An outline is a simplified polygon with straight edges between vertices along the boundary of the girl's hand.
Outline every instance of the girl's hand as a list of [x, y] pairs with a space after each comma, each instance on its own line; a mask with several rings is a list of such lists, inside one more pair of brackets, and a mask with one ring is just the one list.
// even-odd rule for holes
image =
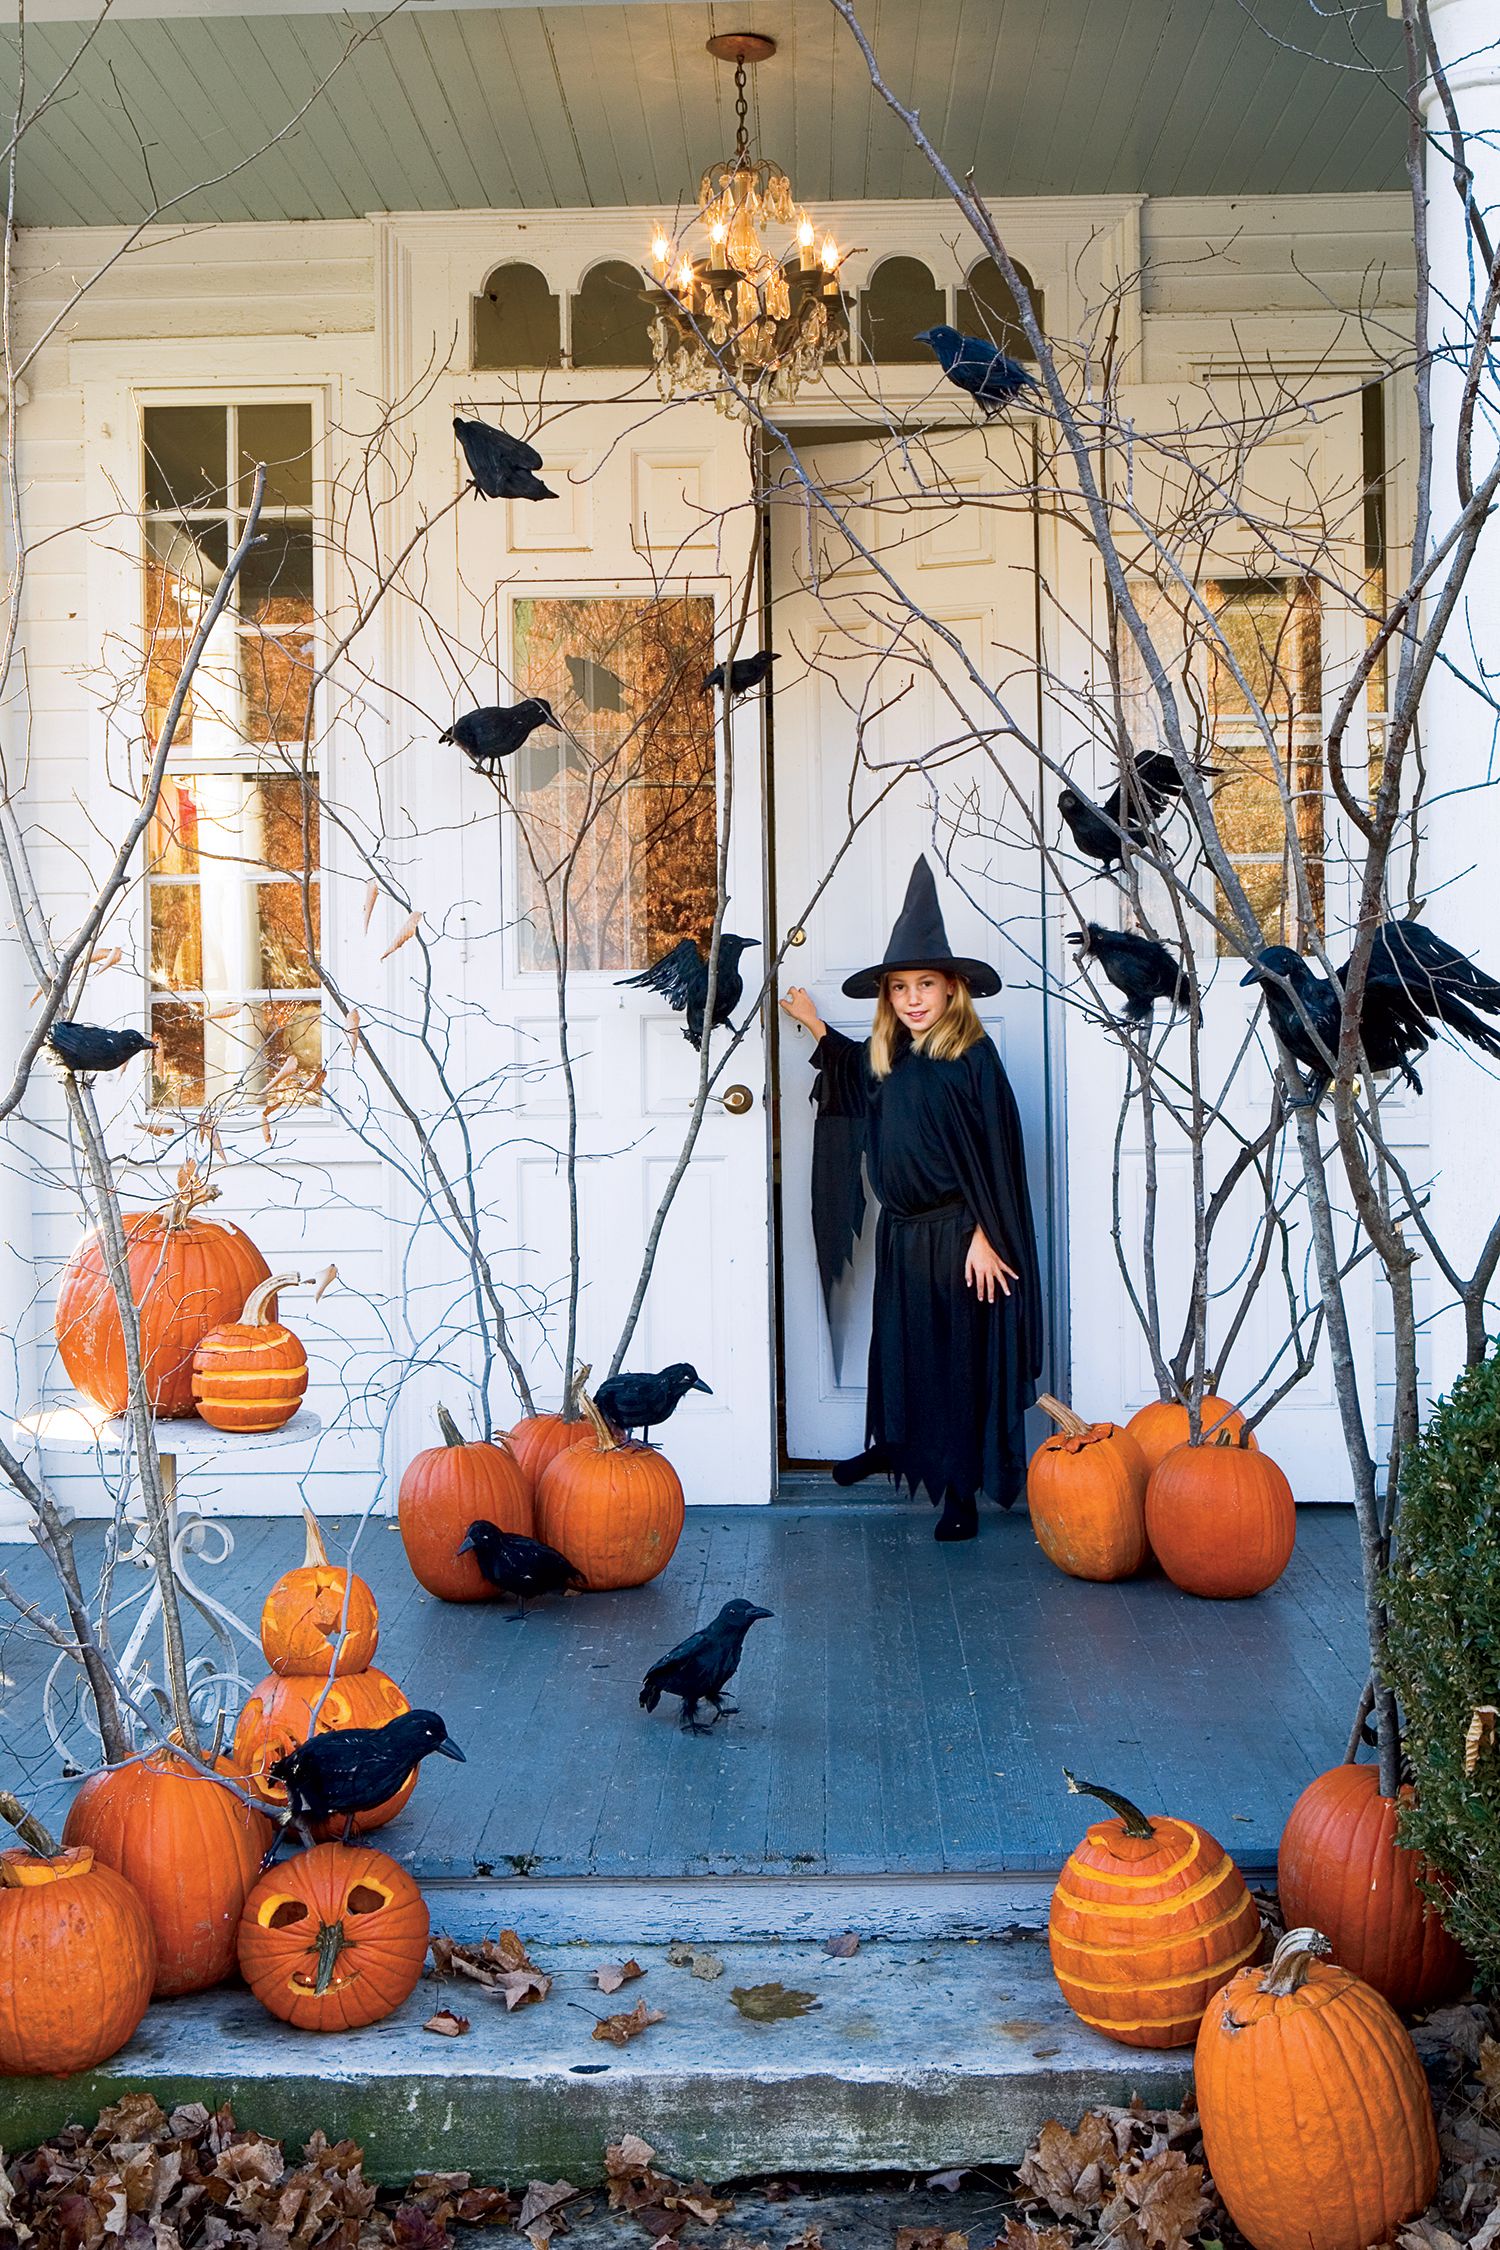
[[1010, 1283], [1019, 1279], [1018, 1274], [1004, 1262], [993, 1248], [981, 1228], [976, 1227], [968, 1251], [965, 1268], [965, 1283], [974, 1289], [982, 1302], [994, 1303], [997, 1289], [1007, 1298], [1011, 1295]]
[[803, 987], [793, 985], [781, 998], [779, 1004], [784, 1013], [820, 1041], [825, 1034], [828, 1026], [819, 1015], [810, 995]]

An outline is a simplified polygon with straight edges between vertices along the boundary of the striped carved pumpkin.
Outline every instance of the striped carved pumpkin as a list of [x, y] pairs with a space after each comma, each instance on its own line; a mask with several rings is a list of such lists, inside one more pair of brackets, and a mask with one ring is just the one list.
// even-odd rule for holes
[[1260, 1951], [1260, 1927], [1256, 1908], [1234, 1862], [1210, 1834], [1190, 1821], [1162, 1816], [1150, 1820], [1127, 1799], [1068, 1775], [1069, 1787], [1113, 1807], [1115, 1818], [1095, 1822], [1067, 1861], [1052, 1895], [1048, 1942], [1056, 1979], [1069, 2006], [1089, 2026], [1130, 2047], [1168, 2048], [1192, 2044], [1211, 1996]]
[[298, 1274], [270, 1275], [249, 1294], [238, 1321], [213, 1329], [198, 1345], [193, 1358], [192, 1390], [203, 1421], [226, 1432], [262, 1433], [282, 1428], [297, 1413], [309, 1382], [306, 1350], [294, 1333], [269, 1315], [269, 1307], [279, 1290], [300, 1285]]

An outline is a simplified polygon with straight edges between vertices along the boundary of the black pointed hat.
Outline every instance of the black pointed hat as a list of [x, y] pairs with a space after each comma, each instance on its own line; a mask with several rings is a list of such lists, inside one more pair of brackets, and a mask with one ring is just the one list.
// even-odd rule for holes
[[884, 975], [902, 969], [933, 970], [962, 979], [976, 999], [992, 997], [1001, 990], [1002, 980], [990, 963], [954, 955], [947, 937], [934, 877], [925, 855], [920, 855], [913, 866], [905, 901], [892, 931], [883, 960], [847, 978], [841, 990], [853, 998], [877, 998]]

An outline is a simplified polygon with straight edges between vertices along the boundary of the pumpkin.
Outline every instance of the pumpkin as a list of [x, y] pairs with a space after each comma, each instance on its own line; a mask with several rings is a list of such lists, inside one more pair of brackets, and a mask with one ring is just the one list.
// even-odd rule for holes
[[[244, 1901], [273, 1839], [272, 1822], [169, 1747], [106, 1769], [85, 1780], [65, 1817], [64, 1843], [91, 1848], [96, 1862], [124, 1876], [141, 1898], [155, 1935], [155, 1994], [164, 1998], [205, 1990], [221, 1982], [234, 1970], [236, 1930]], [[244, 1782], [235, 1762], [221, 1757], [216, 1770]]]
[[1132, 2047], [1168, 2048], [1191, 2044], [1211, 1996], [1260, 1951], [1260, 1925], [1257, 1910], [1237, 1867], [1210, 1833], [1190, 1821], [1161, 1815], [1150, 1819], [1128, 1800], [1103, 1787], [1077, 1781], [1069, 1774], [1070, 1790], [1101, 1799], [1116, 1817], [1094, 1822], [1068, 1859], [1053, 1892], [1049, 1916], [1049, 1948], [1058, 1985], [1075, 2015], [1113, 2040]]
[[538, 1492], [539, 1537], [573, 1562], [590, 1590], [624, 1589], [655, 1579], [670, 1561], [685, 1523], [683, 1486], [671, 1464], [656, 1448], [617, 1438], [586, 1393], [582, 1401], [590, 1426], [592, 1443], [571, 1447], [557, 1455], [543, 1472]]
[[237, 1321], [212, 1329], [198, 1345], [193, 1356], [192, 1390], [202, 1420], [226, 1432], [266, 1432], [281, 1428], [293, 1418], [301, 1404], [309, 1381], [306, 1349], [292, 1331], [268, 1316], [267, 1308], [280, 1289], [299, 1285], [299, 1275], [271, 1275], [251, 1292]]
[[1036, 1401], [1058, 1425], [1058, 1432], [1039, 1445], [1028, 1466], [1026, 1487], [1031, 1526], [1046, 1557], [1068, 1575], [1087, 1580], [1110, 1581], [1127, 1577], [1140, 1568], [1147, 1555], [1144, 1509], [1146, 1472], [1144, 1460], [1128, 1432], [1108, 1422], [1090, 1424], [1054, 1398], [1044, 1394]]
[[[1144, 1457], [1148, 1478], [1170, 1451], [1191, 1439], [1188, 1407], [1174, 1400], [1155, 1400], [1137, 1410], [1125, 1425]], [[1244, 1416], [1228, 1401], [1210, 1392], [1200, 1401], [1200, 1436], [1211, 1439], [1224, 1431], [1238, 1440], [1244, 1430]], [[1258, 1450], [1258, 1443], [1252, 1432], [1246, 1441], [1252, 1450]]]
[[1247, 1598], [1265, 1590], [1279, 1578], [1293, 1553], [1296, 1531], [1295, 1504], [1287, 1477], [1269, 1457], [1226, 1435], [1210, 1443], [1179, 1446], [1150, 1474], [1146, 1495], [1146, 1531], [1152, 1548], [1171, 1581], [1183, 1590], [1211, 1600]]
[[378, 1607], [370, 1587], [353, 1572], [330, 1563], [319, 1524], [310, 1510], [303, 1508], [306, 1535], [303, 1565], [284, 1574], [273, 1586], [263, 1605], [260, 1624], [262, 1650], [273, 1671], [284, 1676], [359, 1673], [369, 1668], [378, 1646]]
[[[334, 1677], [268, 1675], [249, 1696], [236, 1723], [233, 1757], [259, 1795], [269, 1803], [285, 1806], [285, 1786], [267, 1776], [271, 1764], [315, 1735], [352, 1728], [377, 1728], [411, 1707], [401, 1689], [384, 1672], [374, 1667]], [[417, 1784], [415, 1769], [392, 1797], [354, 1816], [355, 1833], [366, 1833], [386, 1824], [400, 1812]], [[315, 1836], [342, 1836], [346, 1816], [342, 1814], [312, 1825]]]
[[1318, 1776], [1301, 1793], [1284, 1826], [1278, 1856], [1278, 1886], [1284, 1915], [1291, 1924], [1309, 1923], [1327, 1934], [1335, 1961], [1374, 1987], [1395, 2009], [1409, 2014], [1449, 2002], [1467, 1989], [1472, 1973], [1468, 1957], [1442, 1925], [1438, 1908], [1422, 1888], [1422, 1856], [1397, 1842], [1398, 1806], [1381, 1793], [1377, 1767], [1346, 1763]]
[[19, 1847], [0, 1851], [0, 2075], [66, 2075], [95, 2067], [127, 2044], [148, 2009], [156, 1970], [156, 1945], [146, 1907], [132, 1885], [83, 1845], [44, 1855]]
[[457, 1552], [472, 1522], [483, 1519], [514, 1535], [534, 1536], [533, 1506], [527, 1478], [505, 1444], [465, 1440], [445, 1408], [439, 1407], [437, 1416], [444, 1443], [418, 1453], [403, 1473], [398, 1492], [399, 1531], [414, 1575], [427, 1591], [449, 1602], [489, 1600], [494, 1592], [473, 1554]]
[[[142, 1371], [147, 1402], [157, 1416], [180, 1419], [194, 1412], [193, 1365], [195, 1351], [205, 1335], [236, 1318], [254, 1288], [269, 1277], [269, 1266], [248, 1236], [231, 1224], [215, 1224], [196, 1215], [199, 1205], [218, 1193], [194, 1179], [185, 1184], [167, 1211], [127, 1214], [123, 1219], [131, 1293], [137, 1307]], [[99, 1234], [93, 1231], [76, 1248], [61, 1278], [55, 1312], [55, 1330], [61, 1360], [74, 1387], [112, 1416], [124, 1412], [128, 1400], [124, 1337]]]
[[1194, 2075], [1205, 2153], [1215, 2187], [1234, 2223], [1256, 2250], [1359, 2250], [1392, 2239], [1401, 2223], [1423, 2210], [1437, 2186], [1439, 2154], [1427, 2084], [1411, 2040], [1386, 2001], [1348, 1970], [1316, 1958], [1327, 1942], [1316, 1930], [1297, 1928], [1281, 1939], [1267, 1968], [1246, 1968], [1212, 1999], [1198, 2035]]
[[593, 1443], [593, 1431], [577, 1400], [591, 1370], [587, 1363], [578, 1366], [570, 1390], [569, 1403], [563, 1412], [534, 1414], [517, 1423], [507, 1435], [507, 1446], [526, 1478], [534, 1501], [544, 1470], [558, 1454], [573, 1447]]
[[367, 1846], [324, 1842], [272, 1868], [250, 1893], [239, 1928], [238, 1957], [245, 1982], [270, 2013], [298, 2029], [341, 2031], [372, 2024], [392, 2014], [414, 1991], [426, 1960], [429, 1914], [416, 1883], [392, 1858]]

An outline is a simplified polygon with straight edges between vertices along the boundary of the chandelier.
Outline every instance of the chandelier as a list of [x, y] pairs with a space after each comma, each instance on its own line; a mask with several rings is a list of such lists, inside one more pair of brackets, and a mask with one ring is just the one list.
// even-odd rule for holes
[[[750, 152], [746, 67], [774, 55], [776, 42], [766, 34], [718, 34], [706, 43], [711, 55], [734, 62], [736, 132], [734, 153], [702, 175], [696, 216], [708, 239], [698, 250], [658, 224], [650, 248], [653, 358], [663, 399], [684, 391], [712, 392], [720, 411], [749, 420], [756, 404], [784, 404], [794, 399], [802, 382], [818, 377], [830, 353], [847, 358], [850, 328], [839, 270], [848, 255], [826, 231], [819, 243], [813, 220], [795, 203], [790, 180], [780, 167]], [[791, 230], [790, 238], [779, 251], [767, 237], [773, 227]]]

